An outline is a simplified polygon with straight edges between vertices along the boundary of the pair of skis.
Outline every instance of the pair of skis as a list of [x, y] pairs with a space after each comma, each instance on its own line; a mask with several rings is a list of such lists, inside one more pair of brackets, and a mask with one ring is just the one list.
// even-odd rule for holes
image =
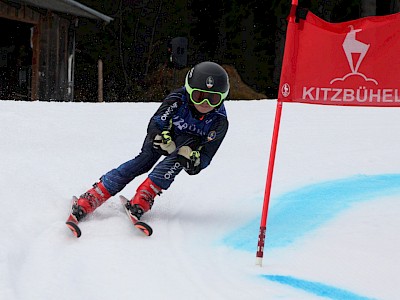
[[[152, 235], [153, 231], [151, 227], [146, 223], [138, 220], [135, 216], [132, 215], [127, 207], [127, 202], [128, 204], [129, 200], [123, 196], [120, 196], [120, 200], [125, 210], [125, 211], [135, 228], [139, 230], [148, 236]], [[71, 212], [66, 222], [67, 227], [71, 230], [74, 235], [78, 238], [81, 236], [81, 230], [78, 225], [79, 221], [76, 218], [72, 213], [72, 206], [77, 203], [78, 199], [74, 196], [72, 200]]]

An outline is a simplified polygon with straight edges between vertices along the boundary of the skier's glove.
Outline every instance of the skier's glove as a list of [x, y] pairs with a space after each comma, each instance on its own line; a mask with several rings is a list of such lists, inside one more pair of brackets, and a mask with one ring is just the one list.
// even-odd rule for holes
[[192, 151], [192, 149], [188, 146], [183, 146], [178, 150], [177, 160], [189, 175], [195, 175], [199, 173], [201, 169], [200, 168], [200, 152], [198, 151]]
[[154, 138], [153, 142], [153, 146], [160, 154], [168, 156], [170, 154], [175, 151], [176, 147], [175, 143], [172, 139], [171, 137], [171, 133], [168, 131], [164, 131], [160, 133], [162, 134], [157, 134]]

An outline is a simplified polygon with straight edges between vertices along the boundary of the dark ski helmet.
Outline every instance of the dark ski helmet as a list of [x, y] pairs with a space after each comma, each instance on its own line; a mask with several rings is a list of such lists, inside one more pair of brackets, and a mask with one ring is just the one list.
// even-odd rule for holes
[[185, 87], [189, 95], [192, 102], [196, 104], [201, 104], [206, 101], [212, 107], [219, 107], [227, 97], [230, 87], [228, 73], [218, 64], [213, 62], [208, 61], [197, 64], [186, 74]]

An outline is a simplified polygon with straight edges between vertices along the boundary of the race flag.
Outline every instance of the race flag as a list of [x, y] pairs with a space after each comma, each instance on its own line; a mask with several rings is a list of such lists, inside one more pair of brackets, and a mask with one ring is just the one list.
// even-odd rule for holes
[[319, 18], [309, 11], [298, 7], [298, 0], [292, 0], [292, 5], [288, 25], [274, 125], [264, 197], [256, 257], [256, 264], [262, 266], [268, 213], [276, 153], [283, 102], [297, 102], [314, 104], [353, 106], [400, 107], [400, 77], [397, 73], [400, 69], [400, 13], [377, 17], [368, 17], [341, 23], [329, 23]]
[[278, 98], [285, 102], [289, 101], [319, 104], [362, 106], [400, 106], [400, 77], [398, 73], [400, 69], [400, 14], [374, 17], [368, 17], [341, 23], [330, 23], [321, 19], [308, 10], [300, 8], [294, 5], [291, 10], [294, 16], [288, 25], [284, 57]]

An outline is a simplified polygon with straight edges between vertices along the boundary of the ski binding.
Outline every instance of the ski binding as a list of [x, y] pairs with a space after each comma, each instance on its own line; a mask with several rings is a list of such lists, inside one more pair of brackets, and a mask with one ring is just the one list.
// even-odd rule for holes
[[131, 214], [129, 209], [127, 208], [127, 204], [129, 201], [128, 199], [121, 195], [120, 198], [121, 203], [123, 206], [128, 216], [135, 228], [139, 229], [142, 232], [146, 235], [149, 236], [151, 236], [153, 232], [152, 228], [146, 223], [138, 220], [135, 216]]

